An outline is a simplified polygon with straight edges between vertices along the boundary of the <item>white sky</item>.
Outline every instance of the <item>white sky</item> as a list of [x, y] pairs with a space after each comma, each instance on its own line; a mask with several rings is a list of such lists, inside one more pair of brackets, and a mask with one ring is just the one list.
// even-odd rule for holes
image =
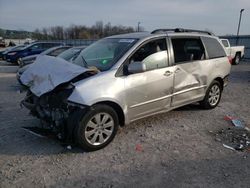
[[178, 27], [194, 29], [207, 29], [219, 35], [226, 34], [236, 34], [239, 17], [240, 8], [246, 9], [243, 13], [240, 34], [250, 34], [250, 0], [0, 0], [0, 28], [9, 29], [19, 29], [31, 31], [37, 28], [47, 27], [56, 25], [67, 26], [75, 24], [91, 26], [97, 21], [109, 22], [113, 25], [121, 24], [122, 25], [136, 27], [138, 21], [140, 21], [142, 26], [148, 31], [158, 28], [174, 28]]

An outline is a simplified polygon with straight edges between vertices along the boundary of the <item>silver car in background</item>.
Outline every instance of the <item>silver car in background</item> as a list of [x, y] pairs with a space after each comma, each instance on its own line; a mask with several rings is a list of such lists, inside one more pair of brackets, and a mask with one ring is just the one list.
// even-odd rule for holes
[[[211, 33], [203, 31], [179, 29], [160, 29], [152, 32], [136, 33], [113, 36], [102, 39], [83, 50], [71, 65], [61, 62], [57, 65], [61, 72], [56, 74], [48, 65], [44, 75], [39, 72], [35, 66], [21, 77], [24, 84], [30, 87], [26, 97], [21, 103], [31, 110], [32, 114], [48, 123], [58, 134], [69, 142], [75, 142], [87, 151], [92, 151], [100, 149], [110, 143], [115, 136], [119, 126], [125, 125], [142, 118], [174, 109], [195, 102], [199, 102], [203, 108], [210, 109], [216, 107], [220, 101], [223, 89], [227, 82], [227, 78], [230, 72], [231, 64], [219, 39]], [[43, 80], [49, 76], [50, 80], [43, 84], [34, 79]], [[57, 60], [55, 58], [54, 69]], [[37, 76], [31, 78], [31, 74]]]

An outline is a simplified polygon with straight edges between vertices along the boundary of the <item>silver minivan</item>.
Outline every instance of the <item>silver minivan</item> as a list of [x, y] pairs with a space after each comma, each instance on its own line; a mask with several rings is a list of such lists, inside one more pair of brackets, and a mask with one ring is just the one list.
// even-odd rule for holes
[[221, 95], [231, 69], [231, 64], [219, 39], [211, 33], [203, 31], [180, 29], [159, 29], [150, 33], [146, 32], [118, 35], [105, 38], [98, 41], [83, 50], [76, 60], [72, 63], [52, 57], [42, 57], [35, 62], [32, 67], [25, 71], [21, 78], [22, 83], [28, 87], [28, 92], [21, 104], [29, 109], [33, 115], [47, 122], [47, 127], [52, 129], [61, 138], [70, 143], [75, 143], [88, 151], [98, 150], [110, 143], [115, 136], [119, 126], [125, 125], [142, 118], [174, 109], [191, 103], [199, 102], [202, 108], [211, 109], [217, 106], [220, 101]]

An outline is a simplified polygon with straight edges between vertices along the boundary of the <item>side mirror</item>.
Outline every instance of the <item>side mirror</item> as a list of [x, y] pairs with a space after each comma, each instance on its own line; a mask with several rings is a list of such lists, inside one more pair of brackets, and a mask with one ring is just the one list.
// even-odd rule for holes
[[129, 64], [128, 68], [128, 72], [131, 73], [139, 73], [147, 71], [146, 70], [146, 65], [142, 62], [131, 62], [131, 64]]

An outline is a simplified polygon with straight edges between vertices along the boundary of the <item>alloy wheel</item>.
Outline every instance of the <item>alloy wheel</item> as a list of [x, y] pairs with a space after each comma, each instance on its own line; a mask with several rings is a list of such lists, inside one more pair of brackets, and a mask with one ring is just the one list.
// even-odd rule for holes
[[217, 105], [218, 101], [219, 103], [220, 97], [221, 92], [219, 86], [216, 84], [212, 86], [210, 90], [208, 100], [211, 106], [213, 106]]
[[111, 136], [114, 130], [114, 121], [112, 117], [112, 116], [107, 113], [97, 113], [89, 120], [85, 128], [84, 135], [88, 143], [95, 146], [100, 145], [106, 142]]

